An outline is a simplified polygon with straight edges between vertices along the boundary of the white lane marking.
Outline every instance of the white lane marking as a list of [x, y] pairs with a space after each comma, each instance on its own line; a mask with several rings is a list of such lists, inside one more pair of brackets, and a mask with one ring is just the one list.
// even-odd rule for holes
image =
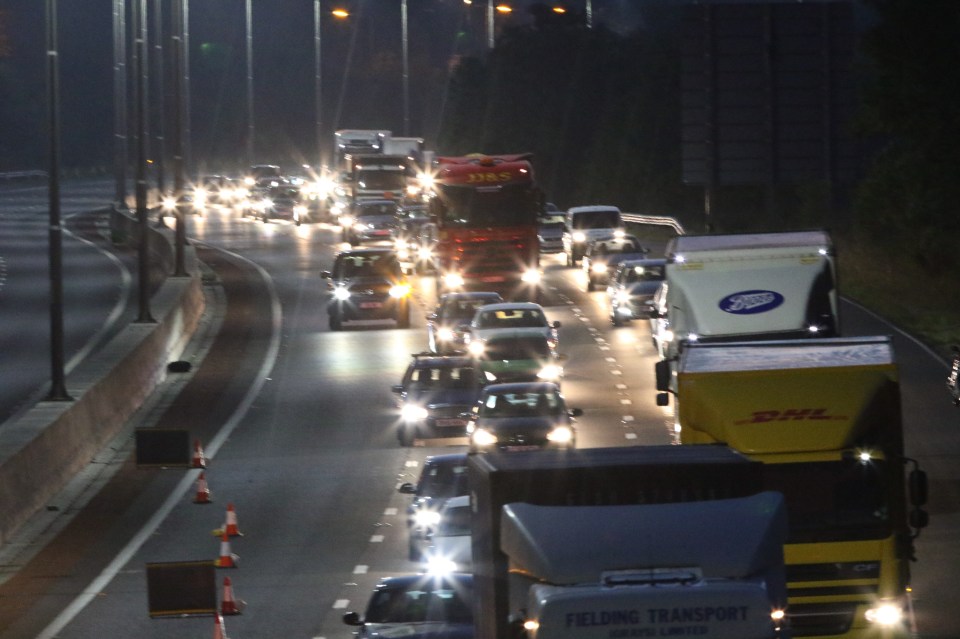
[[632, 432], [627, 432], [629, 433], [625, 433], [625, 438], [629, 440], [637, 439], [637, 435], [636, 434]]
[[615, 357], [607, 357], [606, 356], [605, 361], [609, 363], [614, 363], [617, 361]]
[[356, 565], [353, 571], [353, 574], [365, 574], [368, 572], [369, 566], [365, 565]]
[[619, 383], [615, 385], [618, 390], [625, 390], [628, 388], [626, 384], [621, 383]]
[[609, 372], [613, 375], [617, 376], [622, 375], [622, 371], [621, 371], [617, 369], [613, 369]]
[[384, 535], [372, 535], [370, 539], [371, 544], [372, 543], [382, 543], [384, 540]]
[[628, 399], [620, 399], [620, 404], [623, 405], [632, 405], [632, 400]]
[[[123, 566], [127, 564], [175, 507], [183, 500], [183, 496], [192, 488], [202, 470], [196, 469], [187, 472], [165, 501], [128, 543], [92, 582], [38, 635], [35, 639], [52, 639], [95, 598], [103, 591]], [[217, 249], [251, 265], [262, 277], [271, 299], [272, 325], [270, 342], [267, 353], [252, 385], [233, 413], [210, 443], [205, 448], [205, 457], [214, 458], [216, 453], [243, 418], [265, 383], [278, 358], [282, 320], [282, 310], [277, 292], [272, 279], [262, 267], [235, 253], [221, 249]]]
[[386, 516], [396, 516], [398, 513], [398, 509], [394, 507], [390, 507], [385, 509], [384, 514]]
[[622, 421], [625, 423], [633, 422], [634, 420], [634, 416], [630, 415], [626, 415], [622, 416]]
[[346, 599], [339, 599], [334, 602], [333, 607], [335, 609], [344, 609], [349, 606], [350, 600]]
[[405, 466], [409, 468], [413, 468], [418, 467], [419, 463], [418, 461], [414, 460], [409, 460], [405, 462]]

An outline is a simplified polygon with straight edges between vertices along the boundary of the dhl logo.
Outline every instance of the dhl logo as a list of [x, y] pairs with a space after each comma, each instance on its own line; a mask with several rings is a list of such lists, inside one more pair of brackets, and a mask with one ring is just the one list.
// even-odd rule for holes
[[739, 424], [753, 424], [774, 422], [795, 421], [844, 421], [850, 418], [840, 415], [831, 415], [827, 413], [828, 409], [824, 408], [796, 408], [798, 409], [774, 410], [754, 411], [749, 419], [741, 420], [734, 423]]

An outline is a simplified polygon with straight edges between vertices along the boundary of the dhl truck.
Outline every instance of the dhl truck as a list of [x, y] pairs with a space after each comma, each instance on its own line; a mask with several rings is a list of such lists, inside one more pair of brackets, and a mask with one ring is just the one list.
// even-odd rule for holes
[[468, 455], [467, 469], [471, 508], [471, 540], [475, 591], [474, 613], [477, 639], [503, 639], [527, 636], [531, 639], [646, 637], [786, 637], [781, 621], [785, 595], [782, 543], [785, 535], [779, 496], [742, 500], [762, 494], [762, 464], [725, 447], [635, 446], [587, 449], [476, 453]]
[[540, 290], [538, 217], [545, 205], [542, 192], [536, 184], [530, 154], [519, 154], [491, 156], [476, 154], [462, 157], [439, 157], [435, 159], [436, 169], [432, 179], [434, 196], [429, 202], [429, 212], [435, 223], [435, 241], [432, 248], [437, 294], [462, 290], [486, 290], [499, 292], [508, 300], [539, 301]]
[[[890, 337], [875, 337], [690, 344], [680, 353], [676, 377], [679, 438], [680, 444], [723, 444], [764, 464], [764, 488], [784, 494], [788, 510], [789, 532], [785, 550], [789, 599], [787, 616], [794, 637], [843, 638], [896, 638], [910, 636], [912, 622], [909, 596], [910, 562], [915, 558], [913, 541], [926, 522], [926, 475], [904, 452], [898, 372]], [[657, 385], [667, 390], [662, 374]]]

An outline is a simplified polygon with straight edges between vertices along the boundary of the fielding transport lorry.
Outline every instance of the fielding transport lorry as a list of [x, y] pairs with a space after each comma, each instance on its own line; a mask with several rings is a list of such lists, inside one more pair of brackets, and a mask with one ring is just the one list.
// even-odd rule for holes
[[789, 531], [785, 552], [788, 587], [788, 619], [794, 637], [849, 638], [898, 638], [910, 636], [909, 563], [914, 557], [914, 539], [926, 522], [926, 474], [904, 453], [898, 373], [890, 337], [875, 337], [690, 344], [680, 354], [677, 369], [678, 423], [680, 444], [722, 444], [764, 463], [764, 488], [783, 493], [789, 514]]
[[[502, 639], [522, 636], [524, 623], [531, 637], [599, 637], [598, 627], [583, 635], [594, 620], [600, 624], [604, 614], [624, 610], [627, 619], [610, 626], [604, 637], [652, 636], [751, 637], [777, 637], [774, 623], [784, 607], [782, 552], [782, 510], [775, 499], [766, 496], [746, 508], [758, 516], [741, 518], [735, 502], [762, 492], [762, 464], [725, 447], [639, 446], [625, 447], [470, 454], [466, 460], [472, 512], [471, 522], [477, 639]], [[733, 548], [737, 535], [757, 542], [752, 551]], [[731, 539], [717, 546], [709, 528], [726, 531]], [[705, 623], [706, 615], [726, 614], [729, 624]], [[648, 510], [653, 504], [681, 504], [689, 509]], [[635, 614], [658, 619], [653, 625], [630, 622]], [[620, 586], [633, 589], [636, 597], [621, 598]], [[584, 590], [573, 591], [571, 581], [583, 580]], [[561, 592], [574, 592], [567, 604], [561, 604]], [[743, 580], [743, 590], [734, 596], [735, 580]], [[721, 613], [739, 605], [750, 612]], [[652, 628], [664, 631], [659, 635], [642, 634]], [[735, 634], [723, 634], [718, 627], [732, 628]], [[565, 628], [553, 624], [561, 614]], [[738, 563], [749, 554], [754, 563]], [[733, 514], [729, 520], [720, 515], [724, 510]], [[762, 597], [757, 586], [762, 582], [766, 591]], [[550, 606], [534, 603], [552, 598]], [[571, 590], [548, 591], [549, 586]], [[531, 510], [530, 506], [558, 509]], [[761, 626], [762, 634], [749, 634]]]
[[528, 593], [521, 621], [529, 639], [603, 639], [637, 637], [686, 637], [752, 639], [789, 636], [781, 621], [786, 599], [783, 553], [787, 527], [786, 509], [780, 493], [764, 492], [751, 497], [662, 504], [603, 506], [538, 506], [525, 503], [505, 504], [501, 524], [501, 548], [508, 558], [510, 590]]
[[545, 205], [543, 194], [536, 183], [530, 153], [492, 156], [477, 154], [460, 157], [439, 157], [435, 159], [434, 194], [429, 203], [429, 211], [435, 225], [432, 251], [438, 296], [447, 292], [467, 290], [496, 291], [509, 301], [538, 301], [540, 297], [540, 280], [538, 231], [539, 215]]
[[683, 235], [671, 239], [665, 248], [666, 318], [656, 309], [650, 309], [650, 315], [667, 321], [667, 329], [662, 336], [664, 360], [674, 361], [685, 344], [700, 342], [787, 339], [814, 337], [831, 337], [840, 335], [840, 326], [836, 272], [833, 242], [826, 231], [793, 232], [717, 235]]

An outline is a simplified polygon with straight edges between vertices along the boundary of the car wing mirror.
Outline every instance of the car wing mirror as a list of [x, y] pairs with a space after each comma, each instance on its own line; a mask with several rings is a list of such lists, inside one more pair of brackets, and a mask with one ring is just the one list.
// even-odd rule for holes
[[416, 494], [416, 486], [410, 482], [406, 482], [401, 484], [398, 488], [398, 492], [405, 494]]
[[561, 327], [561, 323], [558, 319], [551, 324], [551, 326], [554, 328], [558, 329]]
[[342, 619], [344, 624], [354, 626], [358, 626], [363, 624], [360, 618], [358, 613], [354, 612], [348, 612], [343, 615]]
[[572, 408], [568, 410], [568, 412], [569, 416], [574, 417], [578, 417], [583, 415], [583, 410], [580, 408]]
[[329, 279], [333, 276], [332, 275], [331, 271], [321, 271], [320, 276], [321, 278], [325, 279]]
[[391, 386], [391, 392], [398, 394], [403, 393], [404, 389], [403, 385], [399, 384]]

